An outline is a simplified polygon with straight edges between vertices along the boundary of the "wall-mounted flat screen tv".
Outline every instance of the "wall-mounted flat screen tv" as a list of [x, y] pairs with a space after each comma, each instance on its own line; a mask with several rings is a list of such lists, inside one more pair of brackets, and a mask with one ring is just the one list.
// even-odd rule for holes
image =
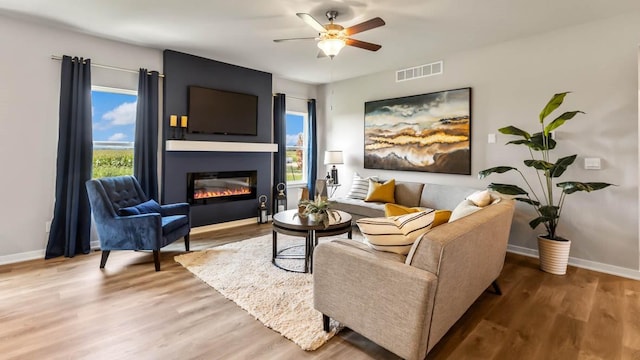
[[254, 95], [232, 92], [196, 86], [189, 86], [188, 91], [188, 124], [187, 128], [189, 133], [212, 134], [245, 135], [257, 135], [257, 120], [258, 96]]

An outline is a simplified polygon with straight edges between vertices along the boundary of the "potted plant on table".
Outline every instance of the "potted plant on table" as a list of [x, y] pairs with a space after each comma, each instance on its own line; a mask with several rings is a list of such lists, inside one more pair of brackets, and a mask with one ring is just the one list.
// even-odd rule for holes
[[304, 218], [308, 217], [310, 221], [318, 222], [318, 223], [322, 222], [325, 229], [329, 226], [331, 217], [335, 220], [341, 220], [341, 216], [337, 210], [330, 209], [331, 202], [321, 197], [315, 200], [302, 200], [299, 204], [299, 213], [293, 216], [297, 215]]
[[[535, 170], [540, 189], [535, 190], [521, 171], [514, 167], [508, 166], [493, 167], [479, 172], [479, 179], [484, 178], [493, 173], [503, 173], [514, 170], [519, 173], [529, 191], [525, 190], [517, 185], [494, 183], [489, 184], [488, 188], [503, 194], [514, 196], [514, 199], [530, 205], [535, 209], [537, 216], [529, 222], [530, 227], [534, 229], [542, 224], [546, 230], [546, 234], [538, 235], [538, 244], [541, 270], [554, 274], [562, 275], [566, 273], [570, 247], [571, 242], [556, 233], [566, 196], [581, 191], [589, 192], [605, 188], [613, 184], [598, 182], [585, 182], [569, 181], [556, 183], [554, 188], [554, 180], [560, 177], [575, 160], [578, 155], [572, 155], [559, 158], [553, 163], [551, 157], [551, 151], [555, 148], [557, 143], [552, 137], [552, 132], [567, 121], [584, 112], [580, 111], [571, 111], [565, 112], [550, 122], [545, 123], [545, 119], [562, 104], [567, 92], [554, 95], [539, 115], [539, 121], [542, 131], [531, 134], [514, 126], [509, 126], [499, 129], [500, 133], [516, 136], [520, 139], [510, 141], [506, 144], [521, 145], [528, 147], [531, 158], [524, 161], [524, 165]], [[555, 188], [561, 189], [558, 197], [554, 192]]]

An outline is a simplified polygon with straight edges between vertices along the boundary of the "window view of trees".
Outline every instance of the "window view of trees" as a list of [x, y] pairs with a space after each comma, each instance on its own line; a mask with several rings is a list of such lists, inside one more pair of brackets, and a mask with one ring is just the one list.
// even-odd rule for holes
[[128, 90], [110, 89], [93, 87], [92, 96], [93, 152], [93, 178], [97, 178], [122, 175], [133, 175], [133, 148], [135, 136], [135, 120], [137, 101], [137, 92]]
[[286, 117], [286, 133], [287, 137], [286, 144], [286, 175], [288, 184], [306, 183], [306, 156], [307, 148], [306, 123], [307, 115], [302, 113], [287, 112]]

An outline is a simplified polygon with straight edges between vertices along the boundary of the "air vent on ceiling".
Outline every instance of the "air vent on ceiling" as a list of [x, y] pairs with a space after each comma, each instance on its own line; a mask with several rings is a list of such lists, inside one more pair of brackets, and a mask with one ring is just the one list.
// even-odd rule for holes
[[396, 82], [404, 81], [436, 75], [443, 74], [443, 61], [439, 61], [433, 63], [417, 66], [396, 71]]

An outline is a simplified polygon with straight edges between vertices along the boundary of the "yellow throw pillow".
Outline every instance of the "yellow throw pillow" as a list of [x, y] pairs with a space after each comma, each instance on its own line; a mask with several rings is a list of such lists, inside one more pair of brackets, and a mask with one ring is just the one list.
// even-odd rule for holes
[[425, 210], [424, 208], [416, 207], [408, 207], [397, 204], [391, 203], [386, 203], [384, 209], [385, 213], [385, 217], [397, 216], [406, 214], [413, 213]]
[[431, 228], [434, 228], [440, 225], [448, 222], [452, 212], [448, 210], [436, 210]]
[[367, 202], [374, 202], [395, 203], [394, 193], [395, 191], [395, 179], [391, 179], [384, 183], [378, 183], [369, 179], [369, 188], [367, 196], [364, 201]]

